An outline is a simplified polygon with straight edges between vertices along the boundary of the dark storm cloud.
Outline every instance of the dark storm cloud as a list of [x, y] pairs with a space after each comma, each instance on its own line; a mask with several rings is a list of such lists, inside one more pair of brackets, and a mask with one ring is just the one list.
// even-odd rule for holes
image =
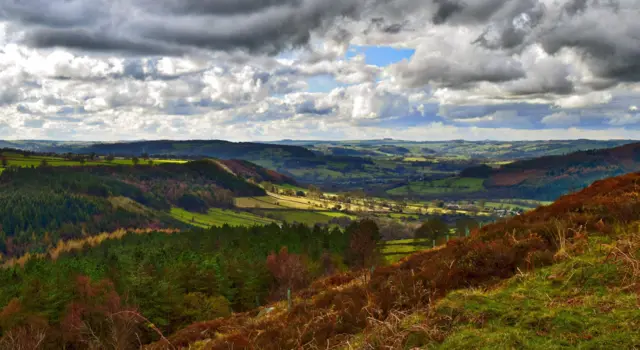
[[107, 14], [101, 11], [104, 7], [100, 0], [94, 2], [86, 1], [67, 1], [63, 2], [59, 1], [35, 0], [4, 0], [0, 5], [0, 19], [4, 18], [10, 21], [18, 21], [28, 25], [34, 25], [52, 28], [63, 28], [77, 26], [91, 25], [96, 18]]
[[[397, 34], [425, 27], [424, 19], [439, 27], [467, 27], [478, 36], [473, 45], [494, 52], [481, 57], [455, 57], [462, 63], [425, 59], [423, 63], [397, 70], [409, 86], [416, 87], [430, 82], [443, 86], [464, 88], [475, 82], [501, 83], [522, 80], [530, 74], [511, 58], [538, 44], [550, 55], [557, 55], [568, 49], [578, 53], [597, 78], [591, 87], [595, 89], [608, 88], [620, 82], [640, 82], [640, 25], [637, 0], [561, 0], [555, 3], [538, 0], [118, 0], [0, 0], [0, 19], [11, 23], [12, 30], [21, 32], [24, 43], [37, 48], [63, 47], [88, 52], [113, 53], [121, 55], [169, 56], [197, 54], [212, 51], [225, 51], [235, 55], [237, 50], [248, 52], [244, 58], [250, 60], [254, 53], [276, 54], [290, 48], [307, 45], [314, 32], [319, 31], [339, 42], [348, 42], [355, 33], [348, 32], [338, 24], [341, 19], [365, 20], [365, 33], [373, 31], [386, 34]], [[563, 71], [561, 77], [529, 80], [509, 87], [514, 94], [524, 95], [544, 93], [571, 94], [575, 89]], [[128, 66], [126, 76], [143, 81], [151, 72]], [[466, 50], [467, 55], [478, 55], [474, 50]], [[460, 48], [466, 43], [452, 43]]]
[[429, 13], [435, 24], [480, 24], [496, 20], [510, 19], [517, 14], [530, 9], [538, 1], [532, 0], [326, 0], [126, 0], [115, 2], [104, 0], [8, 0], [0, 4], [0, 17], [14, 23], [19, 23], [26, 32], [25, 41], [31, 46], [40, 48], [63, 47], [87, 51], [150, 55], [182, 55], [198, 50], [206, 50], [263, 52], [273, 54], [285, 49], [307, 44], [314, 30], [335, 29], [335, 20], [344, 18], [359, 19], [365, 12], [379, 30], [385, 33], [399, 33], [407, 27], [404, 18], [418, 12]]
[[185, 47], [175, 46], [170, 46], [163, 43], [146, 40], [138, 40], [105, 33], [100, 33], [90, 30], [70, 28], [68, 29], [38, 29], [28, 32], [25, 39], [25, 43], [32, 47], [41, 48], [66, 47], [66, 48], [97, 52], [114, 52], [128, 54], [161, 55], [178, 55], [186, 53], [189, 50]]
[[595, 75], [612, 81], [635, 82], [640, 81], [640, 23], [637, 19], [638, 10], [636, 1], [616, 2], [603, 2], [593, 2], [590, 7], [582, 13], [558, 23], [543, 32], [540, 36], [539, 42], [547, 53], [554, 55], [565, 49], [570, 49], [580, 54]]
[[437, 6], [437, 11], [433, 16], [432, 20], [434, 24], [440, 24], [444, 23], [454, 14], [463, 10], [463, 6], [460, 2], [453, 0], [454, 1], [448, 0], [434, 0], [434, 2]]
[[231, 51], [236, 50], [274, 54], [284, 49], [307, 44], [312, 31], [328, 26], [337, 18], [357, 18], [366, 4], [382, 0], [222, 0], [190, 1], [166, 0], [131, 0], [112, 3], [106, 0], [55, 0], [47, 2], [40, 0], [15, 0], [0, 3], [0, 17], [18, 25], [26, 33], [25, 42], [30, 46], [40, 48], [63, 47], [79, 50], [149, 55], [183, 55], [199, 50]]
[[571, 15], [575, 15], [581, 13], [582, 13], [587, 9], [588, 1], [589, 0], [572, 0], [574, 1], [570, 1], [566, 4], [565, 4], [564, 8], [567, 14]]
[[[173, 0], [167, 2], [167, 8], [177, 13], [184, 14], [194, 14], [198, 15], [207, 14], [225, 15], [248, 14], [260, 11], [267, 8], [285, 6], [299, 6], [303, 0]], [[150, 7], [152, 7], [153, 2], [149, 1]]]
[[487, 24], [491, 22], [498, 22], [506, 20], [511, 20], [521, 14], [533, 11], [540, 6], [539, 0], [433, 0], [436, 6], [436, 10], [433, 16], [434, 23], [449, 23], [457, 25], [482, 24]]
[[[474, 43], [492, 50], [510, 53], [520, 53], [528, 47], [538, 44], [550, 55], [556, 55], [567, 49], [577, 53], [598, 79], [590, 83], [590, 87], [597, 90], [610, 88], [620, 82], [640, 82], [640, 26], [638, 0], [572, 0], [560, 2], [558, 6], [546, 8], [539, 0], [507, 1], [496, 0], [486, 1], [481, 5], [469, 0], [462, 9], [448, 18], [450, 23], [468, 23], [486, 17], [481, 13], [490, 14], [485, 32]], [[518, 93], [541, 92], [564, 94], [573, 92], [572, 84], [563, 79], [553, 77], [553, 81], [542, 84], [530, 91], [528, 87], [518, 87], [513, 90]], [[499, 9], [494, 12], [489, 9]]]
[[368, 28], [364, 32], [365, 35], [373, 31], [383, 32], [384, 33], [395, 34], [399, 33], [405, 29], [408, 23], [406, 21], [402, 23], [390, 23], [384, 18], [381, 17], [371, 18]]
[[530, 34], [542, 21], [545, 15], [545, 7], [537, 1], [522, 1], [518, 6], [509, 11], [507, 16], [490, 24], [485, 31], [475, 42], [490, 49], [513, 49], [522, 46]]
[[606, 32], [595, 29], [586, 22], [580, 25], [558, 28], [550, 35], [544, 37], [541, 41], [543, 48], [550, 54], [556, 54], [565, 48], [577, 49], [587, 61], [592, 63], [592, 68], [602, 76], [627, 80], [635, 80], [640, 78], [640, 46], [628, 46], [635, 40], [638, 45], [640, 38], [628, 37], [612, 37]]

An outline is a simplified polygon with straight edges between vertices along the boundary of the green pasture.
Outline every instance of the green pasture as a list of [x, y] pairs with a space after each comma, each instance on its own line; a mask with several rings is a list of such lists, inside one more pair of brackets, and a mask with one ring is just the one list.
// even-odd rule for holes
[[248, 213], [215, 208], [209, 209], [208, 213], [200, 213], [190, 212], [180, 208], [172, 208], [170, 214], [172, 217], [180, 221], [196, 226], [206, 228], [213, 226], [221, 226], [225, 224], [233, 226], [247, 226], [268, 224], [274, 222], [273, 220]]
[[453, 177], [451, 178], [432, 181], [418, 182], [412, 182], [408, 185], [402, 186], [387, 191], [390, 195], [427, 194], [461, 193], [478, 192], [484, 190], [483, 179], [473, 178], [463, 178]]

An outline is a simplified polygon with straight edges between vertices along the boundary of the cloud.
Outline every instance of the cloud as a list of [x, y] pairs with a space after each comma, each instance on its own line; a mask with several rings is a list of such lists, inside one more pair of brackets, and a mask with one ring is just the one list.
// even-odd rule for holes
[[[637, 0], [233, 0], [48, 0], [0, 1], [0, 129], [1, 137], [24, 138], [120, 139], [155, 138], [231, 138], [238, 139], [395, 137], [427, 139], [528, 137], [538, 133], [552, 137], [597, 137], [629, 135], [640, 130], [635, 108], [640, 97], [640, 50]], [[354, 54], [348, 50], [360, 46], [378, 48]], [[415, 54], [394, 59], [399, 48]]]
[[640, 30], [640, 24], [637, 20], [638, 11], [637, 2], [633, 1], [605, 2], [593, 2], [588, 8], [575, 0], [573, 4], [578, 3], [580, 11], [573, 16], [567, 16], [559, 23], [551, 24], [540, 33], [539, 40], [543, 48], [550, 54], [555, 54], [563, 50], [572, 49], [581, 54], [595, 75], [618, 81], [640, 81], [640, 51], [637, 34]]
[[418, 46], [412, 59], [408, 61], [403, 61], [393, 66], [392, 71], [402, 84], [409, 87], [417, 87], [429, 84], [441, 87], [463, 87], [473, 83], [482, 82], [490, 82], [499, 83], [523, 78], [527, 75], [520, 62], [504, 54], [486, 49], [471, 43], [472, 36], [465, 30], [454, 30], [442, 35], [434, 35], [423, 40]]
[[545, 116], [541, 121], [543, 124], [551, 126], [571, 126], [576, 125], [580, 123], [580, 116], [575, 114], [571, 114], [566, 112], [558, 112]]
[[333, 111], [332, 107], [319, 108], [313, 100], [307, 100], [296, 106], [296, 113], [301, 114], [323, 115], [327, 115]]
[[583, 108], [595, 105], [603, 105], [608, 103], [612, 101], [613, 95], [609, 92], [592, 92], [582, 95], [573, 95], [565, 97], [560, 98], [555, 101], [555, 105], [562, 108], [573, 109]]
[[43, 48], [64, 47], [84, 51], [152, 55], [180, 55], [194, 53], [200, 50], [246, 50], [252, 52], [276, 53], [283, 49], [308, 44], [313, 30], [327, 27], [335, 19], [345, 17], [357, 17], [365, 7], [362, 1], [348, 0], [325, 0], [215, 1], [135, 0], [112, 2], [105, 0], [52, 1], [34, 0], [26, 0], [19, 2], [3, 2], [0, 6], [0, 16], [20, 25], [20, 30], [24, 31], [24, 42], [32, 47]]
[[616, 126], [625, 126], [629, 125], [640, 124], [640, 114], [638, 113], [633, 113], [635, 114], [628, 113], [630, 114], [625, 114], [612, 117], [609, 121], [608, 123], [611, 125]]
[[532, 52], [523, 56], [522, 61], [523, 68], [526, 72], [526, 76], [520, 79], [508, 82], [504, 86], [508, 94], [524, 96], [530, 95], [545, 94], [567, 95], [575, 92], [575, 86], [572, 80], [572, 74], [570, 65], [557, 58], [548, 56], [541, 52], [536, 47], [531, 49]]

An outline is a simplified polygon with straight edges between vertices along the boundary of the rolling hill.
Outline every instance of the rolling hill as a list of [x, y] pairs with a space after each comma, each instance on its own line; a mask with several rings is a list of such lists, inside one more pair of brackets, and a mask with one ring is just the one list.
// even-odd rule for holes
[[632, 172], [640, 171], [640, 143], [635, 143], [608, 149], [583, 151], [561, 156], [551, 156], [519, 161], [505, 165], [490, 174], [484, 184], [487, 190], [506, 190], [516, 197], [533, 198], [545, 200], [551, 200], [563, 194], [584, 188], [597, 180]]
[[606, 141], [594, 140], [573, 140], [507, 141], [470, 141], [462, 140], [440, 141], [410, 141], [390, 139], [381, 139], [379, 140], [360, 140], [338, 141], [308, 140], [303, 141], [291, 140], [282, 140], [269, 143], [285, 145], [300, 146], [325, 154], [337, 154], [361, 156], [385, 157], [409, 154], [416, 156], [429, 156], [464, 158], [484, 158], [498, 160], [528, 159], [551, 155], [563, 155], [578, 151], [609, 148], [637, 142], [633, 140], [610, 140]]
[[183, 141], [161, 140], [102, 143], [104, 142], [70, 142], [26, 140], [22, 141], [0, 141], [0, 147], [40, 152], [65, 153], [69, 152], [86, 154], [93, 153], [104, 155], [111, 154], [117, 156], [140, 156], [143, 152], [152, 155], [161, 155], [179, 157], [207, 157], [225, 159], [252, 159], [269, 156], [274, 157], [313, 157], [314, 153], [302, 147], [244, 142], [232, 142], [220, 140], [195, 140]]
[[245, 213], [238, 213], [221, 210], [233, 208], [235, 197], [264, 196], [265, 192], [256, 182], [267, 181], [277, 184], [290, 184], [294, 181], [287, 177], [244, 161], [199, 160], [181, 164], [175, 163], [129, 166], [115, 164], [100, 166], [63, 166], [7, 167], [0, 176], [0, 253], [5, 257], [14, 257], [28, 252], [45, 250], [50, 245], [59, 241], [78, 239], [92, 235], [124, 229], [163, 228], [181, 228], [226, 223], [234, 224], [267, 223], [273, 221]]
[[160, 140], [156, 141], [121, 142], [117, 143], [97, 143], [76, 149], [77, 153], [85, 153], [110, 154], [126, 156], [138, 155], [145, 152], [149, 154], [182, 157], [208, 157], [224, 159], [249, 159], [295, 157], [313, 157], [314, 153], [302, 147], [243, 142], [231, 142], [219, 140], [168, 141]]
[[[484, 164], [495, 166], [514, 160], [553, 155], [561, 156], [577, 151], [608, 148], [633, 143], [628, 140], [597, 141], [591, 140], [537, 141], [502, 142], [498, 141], [460, 141], [424, 142], [385, 139], [379, 140], [345, 141], [296, 141], [286, 140], [277, 142], [255, 143], [232, 142], [216, 140], [171, 141], [167, 140], [103, 143], [93, 142], [68, 142], [29, 140], [19, 141], [0, 141], [0, 147], [12, 148], [42, 152], [108, 155], [127, 157], [140, 156], [145, 153], [156, 158], [171, 159], [199, 159], [206, 157], [221, 159], [239, 159], [248, 161], [292, 178], [303, 184], [314, 184], [331, 191], [344, 191], [365, 188], [372, 194], [380, 195], [391, 187], [397, 187], [404, 182], [432, 181], [453, 175], [468, 167]], [[397, 195], [423, 192], [427, 195], [436, 193], [449, 193], [447, 189], [435, 191], [415, 186], [419, 189], [395, 190]]]
[[501, 165], [498, 169], [483, 164], [464, 169], [456, 175], [443, 180], [428, 180], [405, 183], [386, 191], [390, 195], [428, 199], [437, 198], [442, 199], [520, 198], [550, 201], [562, 195], [585, 188], [595, 181], [632, 172], [640, 171], [640, 143], [632, 143], [613, 148], [581, 151], [564, 155], [550, 156], [517, 161]]
[[259, 310], [193, 324], [152, 345], [147, 349], [182, 348], [215, 349], [289, 349], [322, 347], [340, 349], [364, 348], [425, 349], [528, 348], [537, 349], [560, 348], [634, 348], [640, 340], [635, 330], [638, 325], [637, 293], [640, 283], [638, 252], [640, 248], [640, 173], [598, 181], [583, 191], [562, 197], [553, 204], [514, 218], [486, 226], [473, 232], [470, 238], [452, 240], [442, 247], [413, 255], [393, 265], [342, 274], [319, 280], [297, 293], [289, 306], [286, 302], [275, 303]]

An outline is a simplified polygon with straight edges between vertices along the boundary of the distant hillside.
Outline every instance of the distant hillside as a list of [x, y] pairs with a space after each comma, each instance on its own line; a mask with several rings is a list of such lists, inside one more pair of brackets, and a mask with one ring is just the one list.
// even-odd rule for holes
[[0, 141], [0, 148], [10, 148], [41, 152], [67, 153], [66, 152], [89, 154], [93, 152], [102, 155], [111, 154], [117, 156], [139, 156], [143, 153], [154, 155], [162, 155], [178, 157], [208, 157], [224, 159], [252, 159], [280, 157], [313, 157], [314, 153], [303, 147], [260, 143], [240, 142], [232, 142], [220, 140], [191, 140], [183, 141], [161, 140], [104, 143], [100, 142], [71, 142], [27, 140], [23, 141]]
[[256, 183], [265, 182], [263, 181], [270, 182], [277, 184], [288, 184], [295, 185], [296, 181], [290, 177], [269, 169], [257, 165], [248, 161], [231, 159], [232, 160], [220, 160], [220, 163], [236, 175], [246, 179], [250, 179]]
[[4, 256], [17, 256], [29, 251], [40, 250], [60, 240], [77, 239], [84, 236], [126, 228], [180, 228], [189, 226], [171, 217], [168, 212], [175, 207], [191, 212], [206, 212], [211, 208], [231, 208], [235, 196], [265, 196], [265, 191], [245, 178], [265, 179], [277, 183], [288, 183], [291, 179], [254, 165], [244, 164], [244, 168], [253, 170], [254, 174], [233, 174], [214, 161], [204, 160], [179, 164], [142, 165], [138, 166], [71, 166], [26, 168], [8, 167], [0, 176], [0, 252]]
[[387, 154], [394, 155], [402, 155], [409, 154], [411, 151], [407, 148], [394, 145], [383, 145], [377, 148], [380, 152]]
[[469, 238], [452, 240], [442, 247], [415, 254], [394, 265], [336, 275], [312, 283], [311, 287], [296, 294], [289, 308], [286, 302], [275, 303], [259, 310], [192, 324], [148, 348], [267, 349], [329, 348], [342, 349], [410, 349], [423, 348], [468, 349], [487, 348], [508, 349], [517, 348], [544, 349], [558, 347], [574, 348], [633, 349], [640, 341], [636, 331], [640, 311], [637, 306], [637, 291], [640, 284], [637, 253], [640, 246], [637, 223], [640, 218], [640, 173], [599, 181], [584, 191], [563, 197], [553, 204], [523, 215], [475, 230]]
[[610, 148], [637, 142], [633, 140], [610, 140], [606, 141], [594, 140], [508, 141], [467, 141], [463, 140], [441, 141], [410, 141], [387, 139], [375, 140], [329, 141], [320, 140], [308, 141], [287, 140], [258, 143], [240, 143], [217, 140], [194, 140], [182, 141], [160, 140], [105, 143], [101, 142], [47, 141], [39, 140], [0, 141], [0, 148], [11, 148], [42, 152], [62, 153], [66, 152], [87, 153], [94, 152], [101, 154], [111, 153], [130, 156], [146, 152], [150, 154], [163, 154], [177, 156], [206, 156], [224, 159], [234, 158], [251, 160], [261, 156], [266, 158], [281, 157], [314, 157], [313, 151], [329, 155], [370, 156], [381, 156], [410, 154], [415, 155], [434, 155], [454, 157], [486, 158], [507, 160], [533, 158], [550, 155], [563, 155], [578, 151]]
[[597, 180], [632, 172], [640, 171], [640, 143], [634, 143], [610, 149], [583, 151], [561, 156], [550, 156], [520, 161], [505, 165], [492, 173], [484, 183], [487, 190], [506, 190], [512, 192], [514, 196], [529, 197], [546, 200], [551, 200], [563, 194], [584, 188]]
[[77, 152], [87, 153], [94, 152], [100, 154], [110, 154], [126, 156], [139, 155], [145, 152], [152, 155], [187, 156], [203, 156], [224, 159], [252, 159], [282, 157], [314, 157], [314, 153], [302, 147], [281, 145], [273, 145], [258, 143], [251, 143], [245, 142], [237, 143], [219, 140], [168, 141], [146, 141], [111, 143], [97, 143], [87, 147], [79, 148]]
[[[381, 157], [392, 155], [401, 155], [410, 154], [415, 156], [434, 155], [449, 157], [480, 158], [486, 158], [500, 160], [508, 160], [534, 158], [550, 155], [562, 155], [584, 150], [610, 148], [636, 142], [632, 140], [610, 140], [606, 141], [581, 139], [577, 140], [523, 141], [470, 141], [462, 140], [440, 141], [411, 141], [388, 139], [374, 140], [322, 141], [324, 140], [306, 141], [286, 140], [271, 142], [275, 144], [301, 146], [315, 151], [335, 154], [339, 153], [353, 155], [364, 154]], [[395, 150], [388, 147], [398, 147]]]

